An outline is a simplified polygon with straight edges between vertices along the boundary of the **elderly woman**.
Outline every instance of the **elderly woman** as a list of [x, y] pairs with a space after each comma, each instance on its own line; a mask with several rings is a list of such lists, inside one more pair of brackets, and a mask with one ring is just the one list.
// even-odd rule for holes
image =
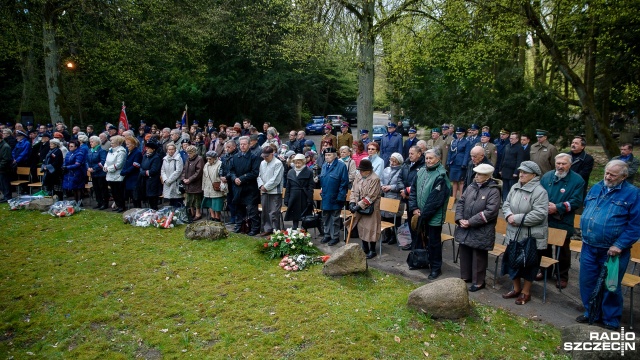
[[161, 179], [163, 183], [163, 198], [169, 201], [170, 206], [178, 208], [183, 206], [183, 197], [178, 188], [178, 183], [182, 174], [184, 164], [179, 154], [176, 150], [176, 145], [170, 143], [167, 147], [167, 153], [163, 159], [163, 162], [161, 170]]
[[141, 208], [142, 206], [140, 192], [141, 189], [138, 188], [138, 177], [140, 170], [140, 166], [142, 159], [142, 153], [139, 148], [140, 143], [136, 137], [125, 137], [125, 145], [128, 152], [125, 162], [122, 169], [121, 174], [124, 178], [124, 200], [132, 199], [135, 208]]
[[75, 201], [77, 202], [80, 207], [81, 204], [82, 196], [85, 186], [86, 173], [84, 152], [79, 148], [80, 146], [78, 140], [71, 140], [68, 144], [69, 151], [65, 159], [62, 167], [63, 173], [63, 179], [62, 186], [63, 190], [73, 192]]
[[[519, 182], [512, 187], [504, 203], [502, 209], [507, 223], [507, 237], [508, 241], [520, 240], [529, 236], [529, 231], [536, 240], [539, 258], [541, 251], [547, 249], [548, 227], [548, 208], [549, 204], [547, 192], [540, 183], [541, 169], [534, 161], [523, 161], [519, 168]], [[529, 291], [539, 269], [539, 261], [530, 266], [522, 268], [514, 268], [509, 265], [507, 259], [503, 259], [503, 273], [508, 273], [513, 282], [513, 289], [502, 296], [506, 299], [515, 298], [516, 305], [525, 305], [531, 298]], [[517, 229], [522, 223], [523, 227], [518, 238], [515, 240]], [[520, 282], [524, 278], [524, 285]]]
[[[426, 243], [429, 254], [429, 263], [431, 271], [427, 279], [434, 280], [441, 276], [442, 258], [442, 247], [441, 238], [442, 226], [446, 217], [446, 209], [451, 191], [451, 185], [445, 169], [440, 160], [440, 152], [438, 148], [425, 151], [425, 167], [419, 169], [410, 187], [408, 205], [413, 217], [418, 217], [418, 224], [420, 224], [416, 230], [421, 241]], [[418, 246], [417, 242], [414, 246]]]
[[208, 163], [204, 164], [202, 183], [204, 197], [201, 208], [208, 208], [210, 217], [211, 220], [221, 222], [221, 212], [224, 206], [224, 201], [226, 194], [222, 185], [220, 173], [222, 163], [219, 159], [218, 153], [214, 151], [210, 151], [205, 154]]
[[[402, 179], [402, 166], [404, 162], [403, 156], [398, 153], [393, 153], [390, 157], [390, 166], [384, 169], [381, 179], [381, 183], [382, 197], [401, 200], [400, 192], [405, 186]], [[394, 224], [396, 228], [400, 226], [402, 221], [402, 215], [404, 211], [404, 204], [401, 202], [398, 212], [396, 214], [384, 211], [381, 214], [383, 220], [389, 222], [393, 222], [395, 217], [395, 222]], [[394, 231], [390, 231], [390, 235], [384, 237], [382, 242], [392, 245], [397, 243]]]
[[305, 156], [297, 153], [293, 159], [293, 167], [287, 172], [287, 187], [285, 193], [283, 202], [287, 209], [284, 220], [293, 222], [293, 229], [298, 228], [299, 223], [305, 215], [311, 215], [313, 208], [313, 195], [315, 184], [312, 171], [305, 165]]
[[121, 172], [127, 157], [127, 150], [122, 146], [124, 142], [124, 137], [118, 135], [111, 137], [110, 142], [111, 147], [107, 154], [107, 155], [103, 169], [106, 173], [106, 179], [109, 187], [116, 207], [114, 210], [120, 213], [125, 211], [125, 202], [124, 193], [125, 189], [124, 184], [124, 177]]
[[191, 145], [186, 150], [188, 158], [184, 166], [183, 171], [182, 178], [185, 185], [186, 193], [186, 205], [189, 210], [193, 221], [202, 219], [201, 208], [203, 197], [202, 179], [203, 175], [204, 161], [201, 157], [197, 155], [197, 150], [195, 146]]
[[458, 226], [455, 231], [455, 239], [460, 245], [459, 249], [460, 255], [460, 268], [461, 278], [467, 282], [473, 282], [468, 291], [473, 292], [486, 288], [485, 278], [488, 261], [488, 251], [492, 250], [495, 242], [495, 228], [500, 207], [501, 194], [500, 185], [491, 176], [495, 168], [488, 164], [481, 164], [472, 169], [476, 174], [473, 182], [466, 187], [456, 207], [455, 221]]
[[[349, 208], [353, 215], [351, 227], [357, 226], [359, 236], [362, 241], [362, 247], [367, 259], [373, 259], [377, 254], [375, 248], [377, 240], [379, 239], [381, 232], [380, 196], [381, 192], [380, 179], [373, 170], [372, 163], [367, 159], [363, 159], [358, 167], [359, 174], [354, 182], [349, 201]], [[370, 207], [373, 207], [371, 214], [363, 214], [357, 210], [365, 210]]]
[[162, 195], [163, 191], [161, 180], [161, 169], [163, 160], [157, 150], [161, 145], [156, 141], [150, 141], [146, 143], [144, 148], [145, 152], [141, 162], [138, 178], [138, 183], [139, 199], [146, 199], [151, 209], [156, 210], [158, 209], [159, 196]]
[[62, 181], [62, 168], [64, 160], [62, 152], [60, 149], [61, 144], [59, 139], [51, 139], [49, 142], [49, 147], [50, 149], [45, 158], [42, 165], [42, 169], [44, 174], [43, 181], [43, 186], [47, 192], [55, 194], [60, 201], [63, 200]]
[[277, 148], [280, 144], [277, 131], [274, 127], [269, 127], [266, 134], [267, 139], [261, 146], [263, 149], [272, 144], [275, 144]]
[[102, 168], [106, 161], [107, 152], [101, 146], [100, 138], [97, 136], [92, 136], [89, 140], [91, 148], [87, 156], [87, 160], [86, 160], [88, 171], [91, 175], [92, 182], [97, 204], [94, 209], [104, 210], [108, 208], [109, 192], [106, 178], [106, 174]]
[[381, 177], [384, 169], [384, 160], [379, 156], [379, 152], [380, 148], [379, 144], [375, 142], [370, 142], [367, 146], [367, 152], [368, 156], [364, 159], [368, 159], [371, 163], [373, 167], [374, 171], [379, 178]]
[[356, 167], [359, 166], [361, 160], [367, 157], [368, 155], [366, 150], [365, 149], [366, 145], [360, 140], [358, 140], [353, 142], [352, 154], [352, 158], [355, 162], [356, 163]]
[[351, 189], [357, 173], [357, 166], [355, 162], [351, 157], [351, 149], [347, 146], [342, 146], [339, 150], [340, 159], [339, 160], [346, 165], [348, 171], [349, 181], [348, 189]]

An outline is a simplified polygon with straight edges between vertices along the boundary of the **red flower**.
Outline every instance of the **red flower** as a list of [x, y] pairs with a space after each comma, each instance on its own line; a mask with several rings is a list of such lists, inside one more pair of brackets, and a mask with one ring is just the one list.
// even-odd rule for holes
[[285, 235], [288, 235], [287, 229], [286, 231], [285, 229], [282, 233]]
[[288, 238], [286, 239], [285, 240], [286, 243], [290, 243], [291, 241], [292, 240]]
[[277, 242], [276, 241], [273, 245], [273, 247], [277, 247], [279, 243]]
[[264, 244], [264, 248], [267, 248], [268, 247], [268, 243], [265, 242]]

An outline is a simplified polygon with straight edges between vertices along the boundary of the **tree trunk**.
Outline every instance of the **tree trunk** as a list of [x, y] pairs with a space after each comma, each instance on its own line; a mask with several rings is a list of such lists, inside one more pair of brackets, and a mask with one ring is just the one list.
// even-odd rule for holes
[[362, 19], [360, 25], [360, 31], [358, 63], [358, 95], [357, 99], [358, 125], [358, 130], [365, 129], [372, 130], [373, 122], [374, 77], [374, 45], [373, 22], [375, 11], [375, 3], [372, 1], [367, 1], [363, 4], [362, 13]]
[[540, 21], [539, 14], [533, 10], [529, 1], [523, 1], [523, 8], [530, 25], [536, 33], [537, 36], [548, 50], [549, 54], [557, 65], [559, 70], [571, 84], [578, 95], [584, 116], [592, 127], [606, 155], [610, 158], [619, 154], [618, 147], [609, 130], [608, 125], [601, 117], [595, 106], [594, 97], [587, 90], [583, 81], [572, 69], [562, 56], [561, 52], [558, 48], [553, 39], [548, 35]]
[[60, 111], [58, 100], [61, 94], [59, 86], [59, 52], [55, 37], [56, 33], [54, 21], [46, 16], [43, 16], [43, 44], [44, 54], [45, 76], [45, 80], [48, 97], [49, 109], [51, 122], [54, 124], [59, 121], [63, 121]]

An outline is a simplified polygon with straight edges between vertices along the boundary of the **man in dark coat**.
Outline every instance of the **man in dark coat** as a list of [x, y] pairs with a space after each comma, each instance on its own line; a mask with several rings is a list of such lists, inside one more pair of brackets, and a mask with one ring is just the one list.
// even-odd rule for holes
[[260, 192], [257, 185], [257, 181], [261, 159], [252, 154], [249, 150], [249, 138], [245, 136], [239, 138], [240, 151], [231, 160], [229, 176], [234, 185], [233, 191], [234, 193], [233, 201], [236, 206], [237, 217], [234, 232], [239, 233], [241, 228], [242, 222], [245, 218], [249, 218], [251, 223], [250, 225], [251, 229], [248, 235], [253, 236], [259, 234], [260, 224], [260, 218], [258, 215], [258, 206], [260, 198]]
[[470, 170], [481, 164], [487, 164], [493, 166], [493, 164], [489, 161], [485, 155], [485, 150], [480, 146], [475, 146], [471, 149], [470, 154], [471, 159], [467, 166], [468, 171], [466, 172], [463, 190], [468, 186], [474, 181], [475, 172]]
[[594, 158], [585, 152], [586, 140], [580, 136], [576, 136], [572, 141], [571, 146], [571, 158], [572, 156], [571, 170], [581, 176], [585, 183], [583, 190], [583, 200], [586, 195], [589, 181], [589, 178], [594, 166]]
[[150, 209], [157, 210], [159, 197], [162, 193], [163, 187], [161, 182], [160, 175], [163, 160], [158, 151], [161, 146], [157, 141], [149, 141], [145, 146], [145, 154], [143, 155], [138, 178], [138, 188], [140, 192], [140, 198], [148, 200]]
[[305, 215], [310, 215], [313, 208], [313, 195], [315, 183], [313, 180], [313, 173], [305, 164], [305, 156], [301, 154], [297, 154], [293, 160], [293, 166], [287, 175], [287, 186], [284, 197], [284, 205], [288, 207], [284, 220], [287, 221], [293, 221], [293, 228], [298, 228], [298, 223]]
[[301, 145], [297, 139], [297, 133], [295, 130], [291, 130], [289, 134], [289, 141], [285, 143], [287, 144], [289, 150], [293, 151], [297, 154], [300, 154], [302, 151]]
[[12, 172], [12, 164], [13, 160], [10, 146], [4, 139], [3, 133], [0, 133], [0, 190], [3, 194], [4, 198], [0, 200], [0, 204], [6, 202], [11, 198], [11, 193], [10, 180]]
[[237, 147], [235, 141], [228, 141], [224, 143], [225, 150], [225, 154], [221, 157], [222, 165], [220, 171], [221, 181], [227, 183], [228, 187], [227, 200], [227, 206], [229, 210], [230, 216], [226, 224], [230, 225], [234, 224], [235, 226], [237, 216], [236, 211], [236, 207], [233, 202], [234, 186], [233, 181], [231, 181], [230, 176], [231, 161], [233, 157], [237, 152]]
[[402, 154], [403, 150], [403, 138], [401, 134], [396, 131], [396, 124], [390, 121], [387, 126], [387, 134], [382, 136], [380, 143], [380, 156], [385, 162], [385, 167], [389, 166], [389, 161], [392, 154], [396, 152]]
[[409, 150], [412, 146], [417, 145], [418, 139], [416, 136], [416, 129], [411, 128], [408, 131], [409, 136], [407, 140], [405, 140], [402, 154], [404, 159], [408, 158], [409, 154]]
[[495, 169], [494, 176], [496, 178], [501, 178], [499, 171], [501, 166], [502, 166], [502, 162], [504, 158], [504, 150], [506, 146], [510, 143], [510, 135], [509, 130], [501, 129], [499, 138], [496, 139], [492, 142], [496, 145], [497, 155], [497, 161], [494, 165]]
[[517, 170], [522, 162], [525, 161], [525, 152], [523, 147], [519, 141], [518, 133], [514, 132], [510, 134], [509, 143], [505, 146], [501, 165], [499, 171], [503, 182], [502, 197], [503, 201], [505, 200], [511, 188], [518, 180], [519, 171]]
[[[409, 155], [407, 159], [404, 163], [401, 169], [401, 176], [403, 184], [405, 184], [405, 188], [400, 193], [407, 212], [408, 223], [410, 224], [413, 216], [413, 213], [408, 210], [408, 203], [410, 191], [410, 186], [413, 182], [419, 169], [425, 166], [425, 161], [419, 146], [412, 146], [409, 150]], [[412, 241], [416, 241], [417, 234], [410, 226], [410, 230]], [[401, 248], [407, 251], [412, 249], [411, 244], [408, 244]]]

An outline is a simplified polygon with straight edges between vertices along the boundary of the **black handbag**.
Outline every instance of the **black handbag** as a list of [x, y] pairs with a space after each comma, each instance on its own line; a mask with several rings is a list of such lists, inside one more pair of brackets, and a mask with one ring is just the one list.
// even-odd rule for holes
[[428, 252], [424, 240], [422, 240], [423, 248], [421, 249], [416, 249], [416, 245], [417, 241], [414, 241], [412, 248], [407, 258], [407, 263], [410, 270], [429, 268]]
[[373, 202], [366, 208], [365, 209], [359, 208], [357, 210], [358, 213], [364, 215], [369, 215], [373, 214], [373, 213], [375, 202]]
[[528, 226], [528, 236], [520, 240], [517, 240], [524, 223], [524, 217], [515, 235], [514, 239], [511, 239], [505, 251], [505, 253], [509, 266], [514, 269], [520, 269], [540, 264], [537, 251], [537, 243], [536, 238], [531, 236], [531, 230]]
[[184, 183], [183, 180], [180, 180], [178, 183], [178, 192], [179, 190], [180, 194], [184, 194], [186, 192], [186, 188]]
[[316, 212], [314, 207], [312, 205], [308, 207], [311, 209], [311, 214], [303, 216], [301, 220], [302, 225], [302, 229], [303, 228], [307, 230], [315, 228], [319, 228], [318, 229], [322, 228], [321, 216], [319, 212]]

